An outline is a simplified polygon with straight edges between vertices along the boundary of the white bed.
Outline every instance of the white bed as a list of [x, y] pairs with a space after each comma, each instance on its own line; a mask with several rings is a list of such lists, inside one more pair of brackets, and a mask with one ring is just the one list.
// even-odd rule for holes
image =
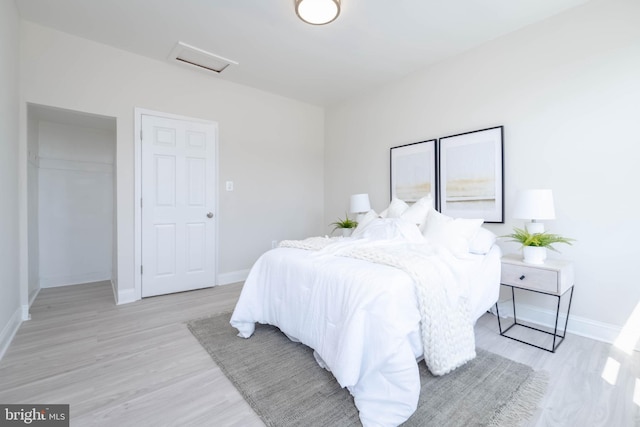
[[[364, 426], [395, 426], [401, 424], [415, 411], [420, 391], [420, 383], [417, 362], [425, 353], [421, 331], [421, 315], [414, 278], [406, 272], [395, 267], [340, 255], [339, 250], [311, 250], [283, 247], [266, 252], [254, 265], [246, 281], [231, 319], [231, 325], [238, 329], [241, 337], [248, 338], [253, 334], [256, 322], [275, 325], [292, 340], [299, 341], [312, 348], [319, 364], [330, 370], [340, 385], [349, 388]], [[468, 307], [468, 317], [472, 323], [495, 303], [498, 297], [500, 268], [500, 249], [494, 245], [483, 255], [467, 253], [453, 257], [448, 249], [437, 247], [435, 252], [444, 254], [455, 273], [457, 290], [450, 295], [461, 295]], [[341, 239], [333, 248], [360, 242], [368, 239]], [[399, 245], [398, 235], [389, 244]], [[384, 246], [387, 242], [376, 240], [376, 246]]]

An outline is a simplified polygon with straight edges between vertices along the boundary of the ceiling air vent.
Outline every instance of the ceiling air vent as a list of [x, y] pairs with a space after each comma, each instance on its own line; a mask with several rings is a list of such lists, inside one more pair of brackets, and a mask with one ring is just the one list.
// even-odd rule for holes
[[238, 63], [182, 42], [178, 42], [168, 58], [190, 66], [214, 72], [218, 74], [225, 70], [230, 65], [238, 65]]

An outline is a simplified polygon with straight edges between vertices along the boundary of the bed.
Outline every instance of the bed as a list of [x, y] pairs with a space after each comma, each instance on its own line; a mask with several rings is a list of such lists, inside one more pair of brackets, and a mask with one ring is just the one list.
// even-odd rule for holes
[[319, 365], [331, 371], [339, 384], [351, 391], [363, 426], [397, 426], [409, 418], [416, 408], [420, 390], [420, 381], [417, 363], [425, 363], [434, 375], [445, 374], [475, 357], [473, 326], [476, 320], [496, 302], [499, 290], [500, 250], [495, 244], [495, 235], [480, 226], [483, 221], [453, 220], [431, 209], [424, 219], [426, 226], [407, 217], [379, 218], [375, 215], [362, 223], [351, 238], [319, 238], [282, 242], [281, 247], [266, 252], [254, 263], [229, 323], [239, 331], [239, 336], [248, 338], [253, 334], [256, 322], [276, 326], [292, 340], [301, 342], [314, 349], [314, 355]]

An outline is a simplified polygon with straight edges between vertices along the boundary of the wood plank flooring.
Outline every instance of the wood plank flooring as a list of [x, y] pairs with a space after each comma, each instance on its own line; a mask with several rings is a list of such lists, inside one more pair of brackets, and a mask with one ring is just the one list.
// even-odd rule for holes
[[[241, 289], [241, 283], [208, 289], [145, 299], [128, 305], [115, 306], [110, 283], [98, 283], [46, 289], [41, 291], [32, 308], [32, 320], [23, 324], [0, 365], [0, 403], [67, 403], [71, 405], [71, 426], [264, 426], [261, 421], [187, 329], [185, 322], [192, 319], [232, 310]], [[613, 427], [640, 426], [640, 354], [627, 355], [607, 344], [570, 335], [554, 355], [499, 336], [495, 317], [485, 313], [476, 326], [477, 346], [550, 373], [550, 385], [541, 406], [528, 426], [600, 426]], [[618, 374], [613, 385], [602, 379], [603, 368], [610, 358], [620, 364]]]

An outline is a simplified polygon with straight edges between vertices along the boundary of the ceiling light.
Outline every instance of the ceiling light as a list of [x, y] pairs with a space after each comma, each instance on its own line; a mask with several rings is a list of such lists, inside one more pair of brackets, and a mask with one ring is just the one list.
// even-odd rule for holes
[[327, 24], [335, 20], [340, 15], [340, 4], [341, 0], [295, 0], [295, 7], [298, 17], [305, 22], [314, 25], [322, 25]]

